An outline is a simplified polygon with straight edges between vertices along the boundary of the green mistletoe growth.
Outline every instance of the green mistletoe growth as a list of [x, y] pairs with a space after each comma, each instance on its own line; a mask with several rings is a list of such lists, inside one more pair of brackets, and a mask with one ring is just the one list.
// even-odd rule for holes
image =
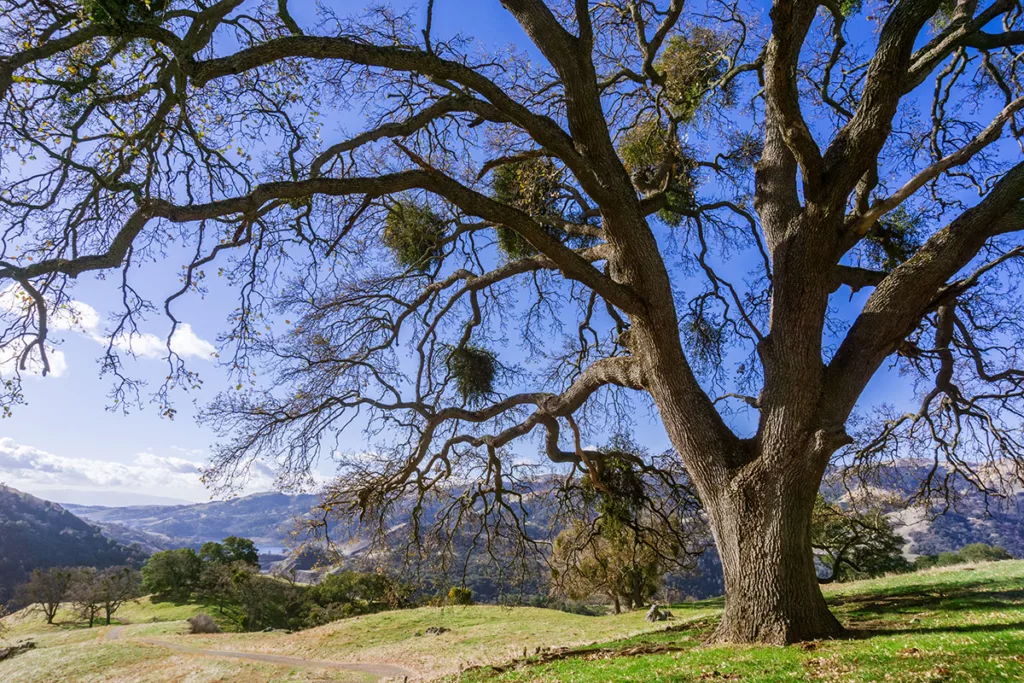
[[447, 230], [447, 223], [428, 206], [410, 201], [400, 201], [388, 208], [383, 235], [383, 242], [394, 254], [397, 261], [406, 268], [424, 273], [434, 270], [440, 264], [442, 257], [442, 246]]
[[[506, 164], [494, 169], [492, 176], [492, 194], [497, 201], [516, 208], [536, 218], [561, 215], [560, 205], [561, 197], [560, 183], [563, 172], [549, 159], [535, 159]], [[512, 261], [536, 255], [537, 250], [515, 231], [502, 225], [496, 228], [499, 249]], [[544, 228], [554, 235], [560, 233], [552, 226], [545, 224]]]
[[94, 23], [109, 26], [119, 27], [131, 22], [143, 22], [152, 18], [166, 7], [166, 0], [84, 0], [82, 6], [84, 14]]
[[496, 354], [482, 347], [469, 344], [459, 347], [449, 347], [447, 365], [449, 372], [455, 381], [457, 390], [466, 402], [472, 404], [484, 401], [495, 393], [494, 387], [498, 366]]
[[[672, 115], [681, 122], [689, 122], [694, 118], [711, 85], [723, 75], [724, 70], [722, 57], [731, 41], [726, 34], [700, 27], [693, 27], [687, 35], [674, 36], [667, 41], [665, 49], [655, 66], [664, 77], [666, 94], [671, 104]], [[724, 94], [730, 98], [731, 94], [727, 85]]]
[[668, 225], [677, 226], [682, 222], [684, 214], [692, 210], [696, 205], [694, 194], [696, 165], [682, 150], [667, 128], [658, 121], [651, 120], [634, 127], [625, 134], [619, 146], [618, 152], [634, 182], [641, 191], [648, 192], [660, 191], [668, 179], [666, 195], [667, 205], [657, 213], [658, 217]]

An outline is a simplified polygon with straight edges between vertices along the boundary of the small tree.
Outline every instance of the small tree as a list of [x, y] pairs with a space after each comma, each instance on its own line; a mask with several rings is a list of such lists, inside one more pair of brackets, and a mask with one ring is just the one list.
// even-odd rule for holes
[[142, 581], [140, 572], [129, 567], [111, 567], [97, 572], [93, 578], [94, 586], [93, 590], [94, 598], [101, 607], [105, 617], [106, 624], [110, 625], [112, 615], [126, 602], [137, 599], [141, 594]]
[[818, 578], [821, 583], [877, 576], [890, 572], [910, 571], [911, 566], [902, 555], [902, 548], [905, 542], [882, 512], [876, 509], [860, 512], [845, 509], [837, 503], [829, 503], [820, 493], [814, 509], [811, 531], [813, 548], [818, 552], [818, 558], [828, 571], [828, 576]]
[[75, 570], [75, 578], [70, 593], [70, 597], [79, 620], [88, 621], [88, 627], [92, 628], [103, 609], [101, 593], [97, 579], [97, 569], [90, 567], [83, 567]]
[[203, 563], [231, 564], [239, 561], [255, 566], [259, 566], [259, 554], [254, 542], [250, 539], [234, 536], [228, 536], [221, 542], [208, 542], [203, 544], [199, 551], [198, 556]]
[[583, 523], [577, 523], [560, 534], [555, 540], [552, 572], [557, 590], [572, 600], [586, 600], [597, 594], [603, 594], [612, 602], [616, 615], [623, 609], [641, 608], [659, 587], [663, 572], [656, 555], [641, 543], [631, 543], [624, 533], [602, 533]]
[[273, 580], [262, 577], [251, 566], [243, 564], [235, 564], [233, 568], [233, 577], [234, 595], [243, 611], [242, 622], [242, 627], [247, 630], [252, 631], [260, 629], [266, 620], [272, 607], [273, 597], [272, 584]]
[[190, 548], [174, 549], [153, 554], [142, 568], [143, 585], [149, 592], [177, 599], [187, 599], [198, 584], [203, 564], [196, 552]]
[[588, 456], [587, 475], [574, 484], [567, 484], [559, 494], [568, 524], [555, 540], [552, 561], [552, 577], [556, 590], [575, 600], [587, 599], [594, 594], [605, 594], [617, 611], [642, 607], [659, 588], [667, 570], [689, 570], [708, 543], [707, 529], [701, 517], [696, 497], [690, 490], [685, 475], [663, 458], [654, 457], [654, 466], [647, 465], [650, 455], [626, 437], [618, 434], [608, 448]]
[[203, 566], [199, 582], [199, 592], [203, 599], [217, 604], [219, 612], [223, 615], [225, 602], [232, 598], [234, 591], [234, 583], [233, 579], [235, 571], [232, 565], [219, 562], [210, 562]]
[[44, 569], [38, 568], [33, 571], [28, 582], [18, 588], [16, 599], [20, 604], [35, 605], [43, 612], [47, 624], [52, 624], [62, 603], [66, 601], [75, 581], [76, 573], [74, 569], [66, 567], [52, 567]]

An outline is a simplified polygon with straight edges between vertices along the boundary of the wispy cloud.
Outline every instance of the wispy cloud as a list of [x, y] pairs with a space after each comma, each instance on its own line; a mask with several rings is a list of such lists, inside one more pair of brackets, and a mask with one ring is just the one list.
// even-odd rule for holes
[[[101, 316], [95, 308], [85, 302], [74, 300], [50, 311], [49, 324], [51, 331], [65, 331], [78, 333], [105, 347], [111, 343], [111, 337], [103, 332]], [[209, 360], [215, 356], [216, 350], [212, 344], [199, 336], [188, 323], [184, 323], [177, 326], [170, 340], [170, 349], [183, 358]], [[168, 349], [167, 339], [151, 333], [138, 333], [131, 335], [123, 335], [113, 338], [113, 346], [117, 349], [145, 358], [158, 359], [165, 357]], [[14, 284], [0, 291], [0, 315], [5, 313], [17, 315], [31, 305], [30, 299]], [[25, 348], [25, 342], [18, 341], [0, 350], [0, 374], [12, 371]], [[51, 368], [51, 375], [59, 377], [65, 374], [68, 366], [65, 355], [59, 350], [47, 346], [47, 354]], [[42, 364], [38, 352], [33, 352], [26, 366], [26, 373], [37, 375], [42, 373]]]
[[[201, 482], [201, 461], [146, 452], [135, 455], [131, 462], [125, 463], [108, 460], [62, 456], [16, 442], [10, 438], [0, 438], [0, 481], [19, 489], [119, 490], [199, 500], [210, 497], [210, 493]], [[261, 491], [273, 488], [274, 480], [272, 470], [264, 465], [258, 464], [251, 469], [246, 491]]]

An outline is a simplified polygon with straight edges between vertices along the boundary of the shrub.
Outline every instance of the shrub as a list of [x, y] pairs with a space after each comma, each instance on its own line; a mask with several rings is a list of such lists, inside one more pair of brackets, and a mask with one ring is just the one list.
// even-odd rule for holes
[[450, 347], [447, 359], [447, 366], [451, 376], [455, 379], [457, 391], [467, 403], [477, 403], [494, 394], [494, 383], [498, 366], [495, 354], [484, 348], [468, 344], [460, 347]]
[[1007, 560], [1013, 559], [1013, 557], [1005, 548], [998, 546], [994, 546], [984, 543], [973, 543], [963, 547], [958, 553], [965, 562], [983, 562]]
[[429, 206], [407, 201], [395, 203], [389, 208], [385, 223], [383, 242], [394, 254], [398, 262], [404, 267], [424, 273], [436, 268], [440, 262], [442, 254], [441, 244], [446, 234], [447, 226], [443, 219], [431, 210]]
[[211, 615], [204, 613], [199, 613], [187, 620], [190, 627], [190, 633], [195, 634], [213, 634], [220, 633], [221, 629]]
[[452, 587], [448, 593], [448, 604], [467, 606], [473, 604], [472, 590], [464, 587]]

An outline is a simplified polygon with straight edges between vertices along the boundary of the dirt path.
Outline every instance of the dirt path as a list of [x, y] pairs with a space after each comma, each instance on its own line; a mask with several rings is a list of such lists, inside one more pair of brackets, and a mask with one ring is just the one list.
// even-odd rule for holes
[[[318, 668], [356, 672], [380, 677], [401, 678], [414, 678], [418, 676], [417, 672], [397, 665], [378, 663], [348, 663], [329, 660], [319, 660], [270, 654], [207, 649], [151, 638], [136, 638], [135, 641], [166, 648], [177, 652], [207, 657], [237, 659], [284, 666], [308, 668]], [[117, 641], [123, 638], [125, 626], [114, 626], [106, 631], [102, 637], [103, 641]]]
[[122, 638], [125, 626], [113, 626], [106, 631], [102, 636], [101, 639], [105, 641], [116, 641]]

